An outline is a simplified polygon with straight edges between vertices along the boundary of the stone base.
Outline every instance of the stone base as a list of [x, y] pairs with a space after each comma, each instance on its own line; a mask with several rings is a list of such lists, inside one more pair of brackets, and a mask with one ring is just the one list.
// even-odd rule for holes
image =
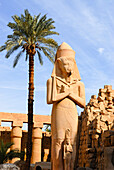
[[114, 157], [113, 159], [114, 155], [113, 156], [114, 152], [114, 147], [105, 147], [104, 152], [104, 170], [114, 170], [114, 161], [113, 163]]
[[37, 170], [37, 168], [41, 168], [41, 170], [51, 170], [51, 162], [36, 162], [35, 167], [34, 169]]
[[21, 169], [14, 164], [6, 163], [5, 164], [1, 164], [0, 166], [0, 170], [19, 170]]

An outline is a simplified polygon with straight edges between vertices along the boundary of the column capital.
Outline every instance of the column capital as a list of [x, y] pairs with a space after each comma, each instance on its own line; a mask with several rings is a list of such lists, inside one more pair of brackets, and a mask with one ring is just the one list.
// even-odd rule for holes
[[37, 139], [41, 139], [42, 137], [42, 129], [37, 127], [35, 127], [34, 129], [33, 127], [33, 132], [32, 137]]
[[22, 136], [22, 128], [18, 126], [14, 126], [12, 127], [11, 136], [13, 138], [21, 138]]

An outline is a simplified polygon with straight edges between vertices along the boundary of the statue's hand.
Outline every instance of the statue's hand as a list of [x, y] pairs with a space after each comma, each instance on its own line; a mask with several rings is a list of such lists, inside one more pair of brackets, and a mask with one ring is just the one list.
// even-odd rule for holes
[[70, 97], [73, 93], [73, 89], [69, 87], [69, 91], [68, 89], [69, 93], [69, 95]]
[[66, 87], [68, 88], [65, 88], [65, 93], [67, 93], [68, 97], [71, 93], [71, 91], [70, 87]]

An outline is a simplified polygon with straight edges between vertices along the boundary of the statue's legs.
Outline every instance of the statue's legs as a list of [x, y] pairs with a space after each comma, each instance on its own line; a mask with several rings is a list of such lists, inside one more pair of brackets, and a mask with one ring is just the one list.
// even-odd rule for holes
[[68, 153], [67, 154], [64, 165], [64, 170], [71, 170], [71, 153], [70, 152]]
[[51, 118], [51, 122], [52, 138], [51, 154], [52, 170], [63, 170], [63, 165], [62, 150], [62, 145], [64, 138], [64, 131], [62, 123], [61, 123], [63, 118], [65, 118], [60, 116], [62, 112], [61, 113], [61, 109], [57, 109], [56, 105], [55, 107], [54, 105], [53, 108]]
[[77, 115], [76, 124], [76, 128], [74, 132], [72, 132], [71, 141], [72, 146], [73, 150], [72, 154], [71, 155], [71, 159], [70, 170], [73, 170], [74, 168], [75, 163], [76, 159], [76, 150], [77, 146], [76, 148], [77, 142], [76, 143], [77, 139], [78, 123], [78, 117]]
[[73, 147], [73, 151], [71, 155], [70, 170], [74, 170], [75, 161], [76, 155], [76, 144], [72, 144], [74, 145], [71, 147]]
[[[52, 159], [52, 170], [64, 170], [64, 161], [63, 158], [63, 149], [62, 151], [63, 147], [63, 144], [64, 140], [59, 139], [57, 140], [53, 140], [52, 144], [53, 142], [52, 146], [54, 146], [52, 149], [52, 156], [53, 154]], [[73, 148], [73, 152], [71, 153], [70, 160], [65, 160], [69, 162], [65, 162], [67, 163], [67, 169], [65, 169], [66, 170], [73, 170], [74, 168], [75, 161], [76, 155], [76, 145], [75, 142], [72, 146]]]
[[57, 139], [52, 139], [52, 144], [53, 142], [52, 146], [54, 146], [52, 149], [52, 156], [53, 154], [52, 161], [52, 170], [63, 170], [63, 161], [62, 150], [63, 140], [59, 139], [55, 140]]
[[70, 170], [73, 170], [74, 168], [75, 159], [76, 155], [76, 137], [77, 133], [78, 119], [77, 110], [75, 109], [67, 108], [67, 109], [64, 107], [60, 108], [62, 107], [56, 108], [58, 107], [53, 107], [52, 115], [51, 119], [52, 125], [51, 123], [52, 135], [52, 151], [51, 156], [52, 166], [52, 170], [63, 170], [63, 166], [64, 162], [63, 157], [63, 144], [65, 137], [65, 131], [68, 129], [70, 129], [71, 138], [71, 144], [73, 148], [73, 153], [72, 151], [71, 157]]

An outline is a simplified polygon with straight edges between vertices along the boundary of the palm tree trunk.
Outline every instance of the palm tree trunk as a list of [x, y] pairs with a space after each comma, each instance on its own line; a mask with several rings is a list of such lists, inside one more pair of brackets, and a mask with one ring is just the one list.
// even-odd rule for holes
[[30, 53], [29, 56], [29, 90], [28, 94], [29, 92], [28, 97], [28, 132], [27, 147], [27, 155], [26, 164], [27, 168], [26, 166], [27, 170], [31, 169], [30, 168], [30, 164], [32, 153], [32, 137], [33, 121], [33, 105], [34, 99], [33, 101], [34, 97], [34, 55]]

